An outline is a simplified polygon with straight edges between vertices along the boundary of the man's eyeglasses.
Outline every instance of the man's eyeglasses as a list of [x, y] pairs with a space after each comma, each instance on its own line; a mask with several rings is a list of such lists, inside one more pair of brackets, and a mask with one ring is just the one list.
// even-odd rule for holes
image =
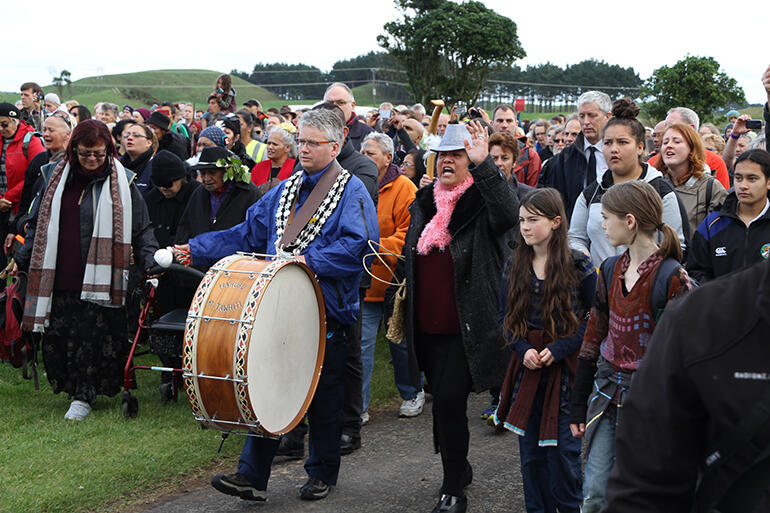
[[299, 147], [306, 146], [311, 149], [317, 149], [320, 145], [332, 143], [334, 141], [326, 140], [316, 141], [301, 139], [297, 139], [297, 143]]
[[344, 106], [345, 105], [350, 102], [347, 100], [337, 99], [339, 100], [329, 100], [328, 104], [329, 103], [332, 103], [340, 107]]
[[77, 153], [80, 157], [88, 159], [92, 157], [96, 159], [100, 159], [105, 158], [107, 154], [106, 151], [85, 151], [77, 148]]

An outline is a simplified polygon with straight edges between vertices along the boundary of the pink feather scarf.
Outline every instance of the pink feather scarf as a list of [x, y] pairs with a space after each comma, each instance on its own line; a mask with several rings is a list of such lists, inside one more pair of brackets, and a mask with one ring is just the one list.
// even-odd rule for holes
[[457, 202], [461, 197], [473, 183], [473, 177], [469, 175], [467, 179], [457, 186], [451, 189], [446, 189], [438, 180], [433, 184], [434, 199], [437, 210], [435, 214], [425, 227], [417, 243], [417, 250], [420, 255], [427, 255], [434, 247], [442, 251], [448, 246], [451, 240], [451, 235], [448, 229], [451, 218]]

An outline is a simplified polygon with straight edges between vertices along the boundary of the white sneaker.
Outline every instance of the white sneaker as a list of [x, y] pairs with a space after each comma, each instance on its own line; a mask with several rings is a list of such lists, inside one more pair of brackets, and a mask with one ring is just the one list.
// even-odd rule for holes
[[403, 401], [399, 409], [399, 417], [414, 417], [419, 415], [422, 413], [425, 401], [425, 395], [423, 390], [420, 390], [415, 398]]
[[89, 415], [92, 410], [91, 406], [87, 403], [83, 401], [77, 400], [73, 400], [69, 408], [64, 417], [67, 420], [82, 420]]
[[367, 410], [367, 412], [363, 412], [361, 415], [361, 425], [363, 426], [369, 423], [370, 417]]

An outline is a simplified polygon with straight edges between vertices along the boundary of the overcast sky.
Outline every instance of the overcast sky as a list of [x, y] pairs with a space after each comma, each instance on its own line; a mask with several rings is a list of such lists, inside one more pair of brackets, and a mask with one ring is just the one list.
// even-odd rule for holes
[[[379, 49], [375, 37], [383, 31], [383, 24], [398, 17], [392, 0], [343, 0], [322, 2], [316, 0], [203, 2], [186, 0], [110, 2], [42, 0], [30, 2], [4, 0], [2, 8], [4, 20], [18, 23], [3, 23], [2, 36], [5, 45], [0, 57], [0, 91], [16, 91], [23, 81], [35, 81], [46, 86], [63, 68], [70, 71], [74, 80], [93, 75], [131, 72], [151, 69], [202, 68], [227, 72], [234, 68], [250, 71], [256, 62], [302, 62], [328, 71], [334, 62]], [[517, 64], [523, 65], [550, 62], [563, 66], [593, 57], [625, 67], [632, 66], [644, 80], [659, 66], [672, 65], [687, 54], [715, 57], [727, 74], [737, 80], [750, 103], [764, 103], [767, 99], [760, 77], [770, 62], [766, 41], [766, 25], [770, 15], [770, 1], [760, 0], [750, 2], [651, 0], [640, 2], [597, 0], [589, 2], [536, 1], [484, 0], [485, 5], [517, 22], [518, 36], [528, 56]]]

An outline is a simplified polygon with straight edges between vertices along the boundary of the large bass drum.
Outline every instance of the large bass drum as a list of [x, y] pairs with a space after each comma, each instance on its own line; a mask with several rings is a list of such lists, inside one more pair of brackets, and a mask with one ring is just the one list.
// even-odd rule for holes
[[259, 258], [255, 255], [237, 254], [222, 259], [210, 268], [198, 287], [188, 314], [183, 347], [183, 362], [186, 392], [195, 418], [207, 426], [224, 431], [248, 430], [264, 436], [277, 436], [293, 429], [306, 413], [318, 384], [324, 356], [326, 333], [323, 295], [311, 268], [294, 260]]

